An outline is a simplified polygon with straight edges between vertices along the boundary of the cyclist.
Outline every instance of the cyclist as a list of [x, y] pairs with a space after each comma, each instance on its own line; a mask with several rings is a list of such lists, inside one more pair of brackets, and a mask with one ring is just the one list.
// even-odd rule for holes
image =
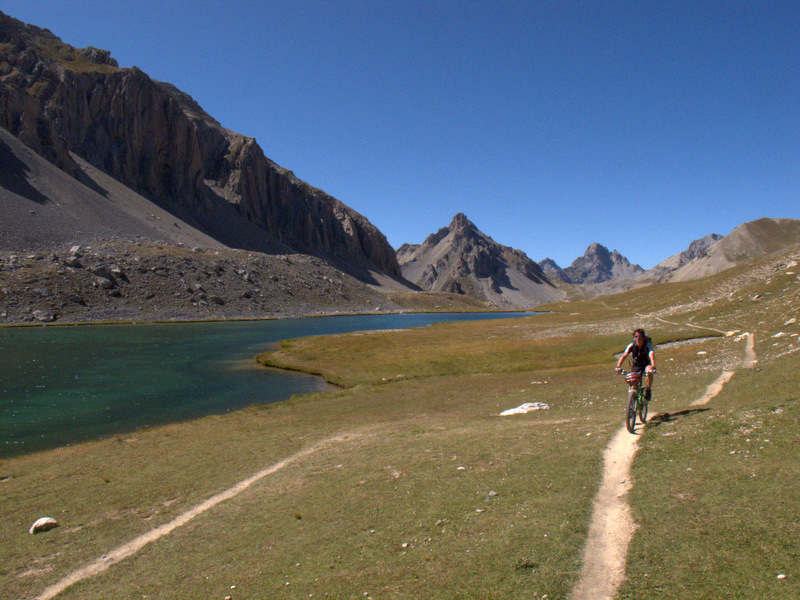
[[634, 331], [634, 339], [627, 347], [616, 365], [616, 372], [621, 372], [621, 367], [625, 358], [631, 355], [633, 363], [631, 372], [636, 373], [646, 373], [645, 400], [649, 401], [651, 397], [651, 390], [653, 379], [653, 375], [656, 370], [654, 350], [652, 342], [643, 329], [639, 328]]

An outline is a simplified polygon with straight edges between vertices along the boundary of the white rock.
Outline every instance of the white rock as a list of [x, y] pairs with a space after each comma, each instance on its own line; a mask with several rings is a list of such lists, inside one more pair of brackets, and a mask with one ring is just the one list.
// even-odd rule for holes
[[50, 517], [43, 517], [34, 522], [34, 523], [29, 530], [29, 534], [33, 534], [41, 532], [45, 532], [57, 527], [58, 527], [58, 522], [54, 519]]
[[39, 310], [37, 309], [32, 312], [34, 318], [41, 322], [47, 323], [51, 322], [55, 320], [55, 316], [51, 313], [47, 311]]
[[500, 416], [505, 416], [519, 414], [524, 414], [528, 412], [540, 410], [546, 410], [550, 408], [548, 404], [537, 402], [532, 403], [525, 403], [515, 408], [506, 410], [500, 413]]

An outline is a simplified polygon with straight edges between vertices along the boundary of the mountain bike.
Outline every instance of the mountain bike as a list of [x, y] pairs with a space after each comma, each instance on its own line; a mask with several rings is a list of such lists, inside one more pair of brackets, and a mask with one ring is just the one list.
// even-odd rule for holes
[[638, 414], [642, 424], [645, 424], [648, 411], [648, 401], [645, 397], [645, 389], [642, 384], [642, 379], [643, 373], [620, 370], [618, 374], [625, 375], [628, 386], [631, 386], [627, 398], [625, 416], [626, 429], [633, 434], [635, 429], [636, 415]]

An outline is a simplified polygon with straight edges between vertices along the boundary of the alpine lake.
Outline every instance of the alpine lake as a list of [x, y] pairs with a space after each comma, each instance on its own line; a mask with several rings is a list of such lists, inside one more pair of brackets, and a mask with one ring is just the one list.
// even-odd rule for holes
[[534, 313], [405, 313], [247, 321], [58, 326], [0, 327], [0, 458], [19, 455], [213, 414], [219, 414], [251, 405], [279, 402], [296, 395], [329, 389], [320, 377], [265, 368], [257, 363], [255, 357], [285, 339], [368, 330], [408, 329], [447, 321], [510, 318]]

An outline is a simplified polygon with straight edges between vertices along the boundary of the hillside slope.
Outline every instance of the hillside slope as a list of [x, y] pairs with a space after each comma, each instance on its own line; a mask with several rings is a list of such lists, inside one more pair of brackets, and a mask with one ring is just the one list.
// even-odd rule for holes
[[686, 250], [676, 254], [661, 262], [645, 272], [642, 276], [655, 279], [657, 281], [664, 281], [668, 280], [670, 275], [693, 260], [704, 256], [710, 246], [720, 240], [723, 236], [716, 234], [710, 234], [702, 238], [693, 241]]
[[763, 218], [742, 224], [707, 248], [705, 252], [678, 269], [668, 276], [668, 281], [685, 281], [706, 277], [736, 266], [741, 263], [782, 250], [800, 242], [800, 220], [783, 218], [779, 219]]

